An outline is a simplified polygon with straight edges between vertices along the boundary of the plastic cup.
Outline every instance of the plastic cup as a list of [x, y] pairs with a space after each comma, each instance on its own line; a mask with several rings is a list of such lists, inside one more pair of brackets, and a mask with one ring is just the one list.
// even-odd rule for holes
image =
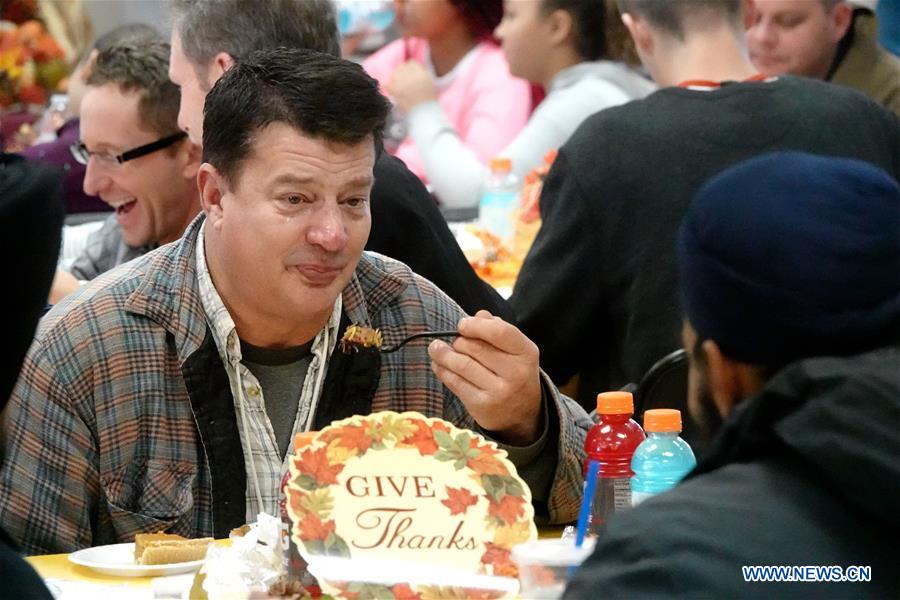
[[561, 597], [569, 577], [593, 551], [595, 539], [589, 538], [584, 540], [583, 546], [577, 549], [571, 539], [541, 539], [513, 546], [511, 554], [519, 569], [520, 597], [527, 600], [555, 599]]

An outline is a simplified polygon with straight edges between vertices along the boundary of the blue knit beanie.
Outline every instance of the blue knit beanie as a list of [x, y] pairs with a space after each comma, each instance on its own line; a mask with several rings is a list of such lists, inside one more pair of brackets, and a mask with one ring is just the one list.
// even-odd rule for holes
[[700, 189], [687, 213], [679, 234], [678, 249], [683, 307], [687, 318], [701, 339], [713, 339], [727, 357], [752, 364], [781, 365], [808, 356], [847, 355], [900, 341], [900, 188], [895, 180], [875, 166], [856, 160], [817, 156], [796, 152], [777, 152], [749, 160], [718, 174]]

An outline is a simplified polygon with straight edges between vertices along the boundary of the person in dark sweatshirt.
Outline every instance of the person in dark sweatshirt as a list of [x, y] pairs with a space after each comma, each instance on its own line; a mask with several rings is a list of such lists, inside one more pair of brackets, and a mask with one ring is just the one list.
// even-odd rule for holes
[[697, 468], [679, 485], [612, 519], [594, 551], [569, 583], [566, 598], [647, 598], [900, 597], [896, 542], [900, 533], [900, 325], [900, 185], [887, 173], [862, 161], [785, 151], [750, 160], [713, 177], [697, 194], [679, 231], [678, 254], [685, 320], [682, 339], [691, 359], [690, 409], [699, 420], [718, 432]]
[[[645, 98], [601, 111], [586, 120], [561, 149], [544, 183], [540, 199], [542, 226], [524, 262], [510, 300], [522, 331], [540, 347], [542, 367], [559, 386], [579, 375], [577, 401], [588, 410], [596, 406], [596, 394], [640, 381], [653, 364], [679, 347], [680, 322], [674, 248], [677, 229], [694, 194], [707, 179], [742, 161], [772, 151], [795, 150], [862, 159], [900, 178], [900, 119], [857, 91], [806, 78], [785, 76], [761, 79], [748, 57], [743, 35], [742, 0], [619, 0], [620, 11], [644, 65], [661, 89]], [[638, 402], [635, 413], [640, 414], [646, 408]]]
[[[43, 311], [58, 256], [64, 212], [61, 179], [47, 167], [28, 164], [20, 157], [3, 153], [0, 157], [0, 254], [9, 257], [10, 281], [15, 282], [15, 293], [8, 294], [3, 314], [5, 347], [3, 360], [0, 364], [0, 413], [5, 406], [18, 377], [25, 354], [33, 338], [36, 325]], [[4, 597], [46, 599], [53, 598], [39, 576], [23, 559], [16, 545], [4, 531], [0, 528], [0, 576]]]

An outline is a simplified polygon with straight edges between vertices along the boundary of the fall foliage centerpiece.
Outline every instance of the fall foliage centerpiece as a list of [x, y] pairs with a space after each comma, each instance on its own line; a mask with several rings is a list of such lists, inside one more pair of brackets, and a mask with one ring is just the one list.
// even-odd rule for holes
[[46, 104], [49, 93], [57, 89], [68, 73], [63, 51], [39, 20], [30, 19], [19, 25], [9, 21], [0, 21], [0, 110], [8, 110], [12, 108], [27, 108], [31, 106], [42, 106]]

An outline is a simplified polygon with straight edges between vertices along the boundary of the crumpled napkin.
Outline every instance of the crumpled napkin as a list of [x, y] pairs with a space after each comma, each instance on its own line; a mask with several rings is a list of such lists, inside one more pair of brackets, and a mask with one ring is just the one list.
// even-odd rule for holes
[[250, 530], [243, 536], [230, 536], [232, 543], [231, 547], [224, 547], [214, 544], [210, 546], [201, 573], [205, 573], [203, 588], [207, 593], [210, 600], [246, 599], [253, 590], [266, 590], [282, 573], [280, 538], [281, 519], [264, 513], [259, 513], [256, 523], [250, 524]]

